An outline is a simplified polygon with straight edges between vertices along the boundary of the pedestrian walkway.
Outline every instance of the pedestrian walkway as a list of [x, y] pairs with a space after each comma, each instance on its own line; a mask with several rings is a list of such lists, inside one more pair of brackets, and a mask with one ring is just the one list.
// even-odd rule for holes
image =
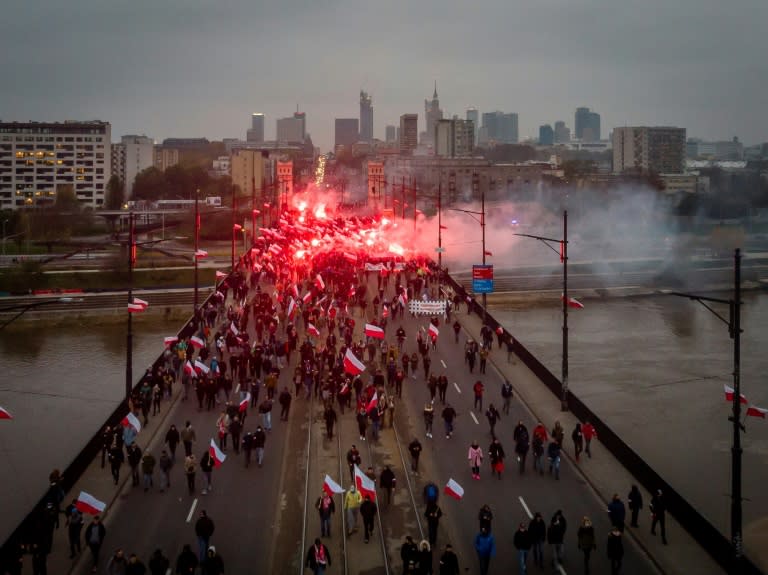
[[[650, 494], [642, 490], [644, 506], [639, 519], [640, 527], [635, 529], [627, 527], [625, 534], [634, 539], [663, 572], [669, 575], [681, 575], [695, 573], [699, 575], [721, 575], [726, 573], [697, 542], [668, 513], [666, 530], [669, 545], [663, 545], [659, 537], [650, 533]], [[561, 402], [515, 354], [508, 362], [506, 348], [495, 348], [489, 356], [490, 363], [514, 386], [515, 400], [524, 403], [536, 419], [551, 427], [558, 419], [566, 430], [572, 430], [579, 421], [572, 413], [561, 411]], [[641, 485], [611, 453], [601, 448], [599, 438], [592, 441], [592, 458], [583, 457], [577, 464], [568, 443], [564, 444], [563, 453], [599, 496], [607, 506], [613, 494], [618, 492], [623, 498], [633, 484]], [[475, 314], [455, 314], [465, 331], [473, 338], [479, 341], [483, 318]]]

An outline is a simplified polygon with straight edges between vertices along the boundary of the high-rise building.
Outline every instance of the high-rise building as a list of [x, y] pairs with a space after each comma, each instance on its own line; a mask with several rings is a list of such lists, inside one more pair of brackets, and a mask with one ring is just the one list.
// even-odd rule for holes
[[576, 139], [588, 142], [599, 141], [601, 136], [600, 115], [594, 112], [591, 112], [589, 108], [583, 107], [578, 107], [575, 113], [575, 135]]
[[551, 125], [546, 124], [539, 127], [539, 145], [546, 146], [553, 146], [555, 138], [554, 135], [554, 131]]
[[406, 155], [411, 154], [416, 148], [418, 144], [418, 128], [417, 126], [418, 118], [417, 114], [403, 114], [400, 118], [400, 128], [399, 141], [400, 153]]
[[571, 138], [570, 129], [566, 125], [564, 121], [556, 121], [554, 125], [554, 139], [555, 143], [561, 144], [570, 142]]
[[474, 132], [474, 139], [476, 143], [478, 140], [478, 135], [480, 127], [480, 120], [479, 111], [476, 107], [471, 107], [466, 110], [466, 120], [473, 122]]
[[277, 141], [280, 143], [304, 143], [306, 136], [306, 114], [298, 111], [291, 117], [281, 118], [277, 120]]
[[505, 113], [500, 111], [496, 111], [482, 114], [482, 123], [481, 136], [484, 144], [491, 143], [497, 143], [502, 144], [518, 142], [518, 115], [515, 113]]
[[362, 90], [360, 92], [360, 107], [359, 130], [359, 140], [363, 142], [371, 142], [373, 138], [373, 116], [372, 97], [366, 92]]
[[145, 136], [127, 135], [122, 137], [120, 143], [112, 145], [111, 152], [114, 161], [113, 174], [117, 175], [124, 183], [127, 199], [132, 198], [134, 181], [137, 175], [144, 170], [155, 165], [154, 144], [152, 139]]
[[438, 121], [443, 118], [443, 112], [440, 108], [436, 85], [435, 81], [434, 93], [431, 101], [425, 99], [425, 119], [426, 121], [425, 144], [434, 144], [435, 127]]
[[334, 149], [338, 148], [339, 146], [350, 147], [357, 142], [359, 138], [358, 129], [358, 118], [337, 118], [335, 121], [335, 144]]
[[106, 183], [111, 175], [111, 127], [108, 122], [0, 122], [0, 209], [15, 209], [26, 206], [43, 205], [55, 202], [57, 192], [64, 187], [71, 187], [80, 203], [94, 208], [103, 206]]
[[613, 173], [622, 173], [626, 172], [648, 174], [648, 173], [665, 174], [683, 173], [685, 167], [686, 133], [685, 128], [669, 127], [619, 127], [614, 129], [612, 137], [613, 157]]
[[263, 183], [268, 183], [268, 176], [270, 172], [270, 161], [261, 150], [249, 149], [234, 149], [229, 159], [229, 169], [232, 180], [232, 184], [237, 186], [242, 196], [250, 197], [253, 193], [259, 200], [259, 206], [264, 202], [271, 202], [274, 198], [274, 191], [266, 188], [262, 189]]
[[435, 134], [434, 138], [435, 146], [435, 155], [446, 157], [462, 157], [471, 156], [474, 148], [474, 127], [472, 122], [468, 120], [454, 119], [449, 120], [443, 119], [438, 121], [435, 127]]
[[247, 143], [259, 143], [264, 142], [264, 126], [265, 118], [263, 113], [254, 113], [252, 116], [252, 123], [251, 128], [247, 130], [246, 139]]
[[397, 127], [393, 125], [387, 125], [385, 129], [385, 141], [388, 143], [393, 143], [397, 141]]

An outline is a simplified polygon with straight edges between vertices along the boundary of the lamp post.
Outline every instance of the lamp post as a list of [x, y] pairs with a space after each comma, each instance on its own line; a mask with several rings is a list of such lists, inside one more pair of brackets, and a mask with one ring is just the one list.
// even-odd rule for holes
[[193, 315], [196, 319], [199, 301], [198, 296], [199, 287], [198, 270], [198, 258], [197, 253], [199, 249], [200, 214], [199, 211], [199, 189], [197, 189], [195, 195], [194, 233], [194, 301], [193, 299], [194, 313]]
[[136, 255], [135, 226], [134, 214], [132, 210], [129, 214], [129, 220], [128, 269], [128, 296], [126, 358], [126, 378], [125, 383], [126, 401], [130, 398], [132, 387], [132, 350], [133, 344], [132, 321], [132, 314], [129, 306], [133, 303], [132, 290], [132, 283], [133, 269]]
[[[468, 214], [480, 224], [482, 232], [482, 264], [486, 266], [486, 255], [489, 253], [486, 251], [485, 234], [485, 203], [484, 190], [481, 193], [481, 210], [480, 212], [456, 208], [447, 208], [448, 210], [460, 212]], [[487, 293], [482, 293], [483, 317], [483, 324], [485, 324], [486, 317], [487, 297]], [[414, 214], [414, 219], [415, 221], [416, 214]], [[479, 214], [480, 219], [476, 218]]]
[[[683, 297], [697, 302], [728, 326], [729, 336], [734, 341], [733, 350], [733, 385], [732, 414], [729, 418], [732, 424], [731, 473], [731, 525], [732, 567], [728, 572], [736, 575], [742, 573], [743, 544], [742, 533], [742, 460], [741, 433], [744, 429], [741, 419], [740, 364], [740, 336], [742, 331], [740, 326], [741, 306], [741, 257], [740, 249], [736, 248], [734, 254], [734, 295], [732, 299], [713, 298], [678, 292], [666, 292], [670, 295]], [[727, 319], [708, 305], [709, 303], [726, 304], [729, 309], [729, 315]]]
[[236, 215], [236, 189], [235, 185], [232, 185], [232, 216], [231, 249], [231, 271], [235, 272], [234, 271], [235, 263], [235, 237]]
[[[563, 323], [562, 326], [562, 387], [561, 410], [568, 411], [568, 380], [569, 376], [568, 371], [568, 301], [568, 285], [567, 266], [568, 262], [567, 249], [568, 240], [567, 237], [567, 210], [563, 210], [563, 238], [561, 240], [528, 234], [523, 234], [517, 233], [513, 235], [532, 238], [540, 241], [555, 252], [559, 254], [563, 267], [563, 283], [562, 306]], [[554, 244], [559, 245], [559, 250], [555, 249]]]

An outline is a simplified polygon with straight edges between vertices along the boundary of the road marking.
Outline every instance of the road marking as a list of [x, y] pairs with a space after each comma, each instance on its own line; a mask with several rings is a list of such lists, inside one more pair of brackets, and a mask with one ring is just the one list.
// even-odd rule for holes
[[198, 500], [199, 499], [195, 498], [192, 504], [188, 515], [186, 521], [189, 524], [191, 520], [195, 510]]
[[447, 369], [447, 365], [445, 364], [444, 360], [441, 359], [441, 363], [444, 369]]
[[557, 565], [557, 569], [561, 575], [567, 575], [567, 574], [562, 565], [563, 564], [558, 563]]
[[529, 518], [530, 519], [534, 518], [533, 517], [533, 516], [522, 496], [519, 496], [519, 500], [522, 506]]
[[456, 382], [453, 382], [453, 384], [458, 393], [460, 394], [462, 393], [461, 390]]
[[240, 389], [240, 384], [238, 384], [235, 390], [234, 394], [237, 395], [239, 393]]
[[479, 422], [475, 415], [473, 411], [470, 411], [470, 414], [472, 418], [477, 425], [479, 425]]

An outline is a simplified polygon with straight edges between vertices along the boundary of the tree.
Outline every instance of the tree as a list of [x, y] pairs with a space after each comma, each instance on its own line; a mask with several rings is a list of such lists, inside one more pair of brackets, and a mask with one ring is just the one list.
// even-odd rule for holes
[[132, 197], [136, 200], [154, 201], [164, 196], [166, 182], [162, 171], [153, 166], [140, 172], [136, 177], [134, 181]]
[[71, 184], [57, 186], [54, 207], [57, 212], [78, 212], [80, 208], [75, 192]]
[[107, 185], [105, 204], [106, 209], [111, 210], [117, 210], [122, 207], [124, 200], [124, 184], [117, 175], [112, 175]]

